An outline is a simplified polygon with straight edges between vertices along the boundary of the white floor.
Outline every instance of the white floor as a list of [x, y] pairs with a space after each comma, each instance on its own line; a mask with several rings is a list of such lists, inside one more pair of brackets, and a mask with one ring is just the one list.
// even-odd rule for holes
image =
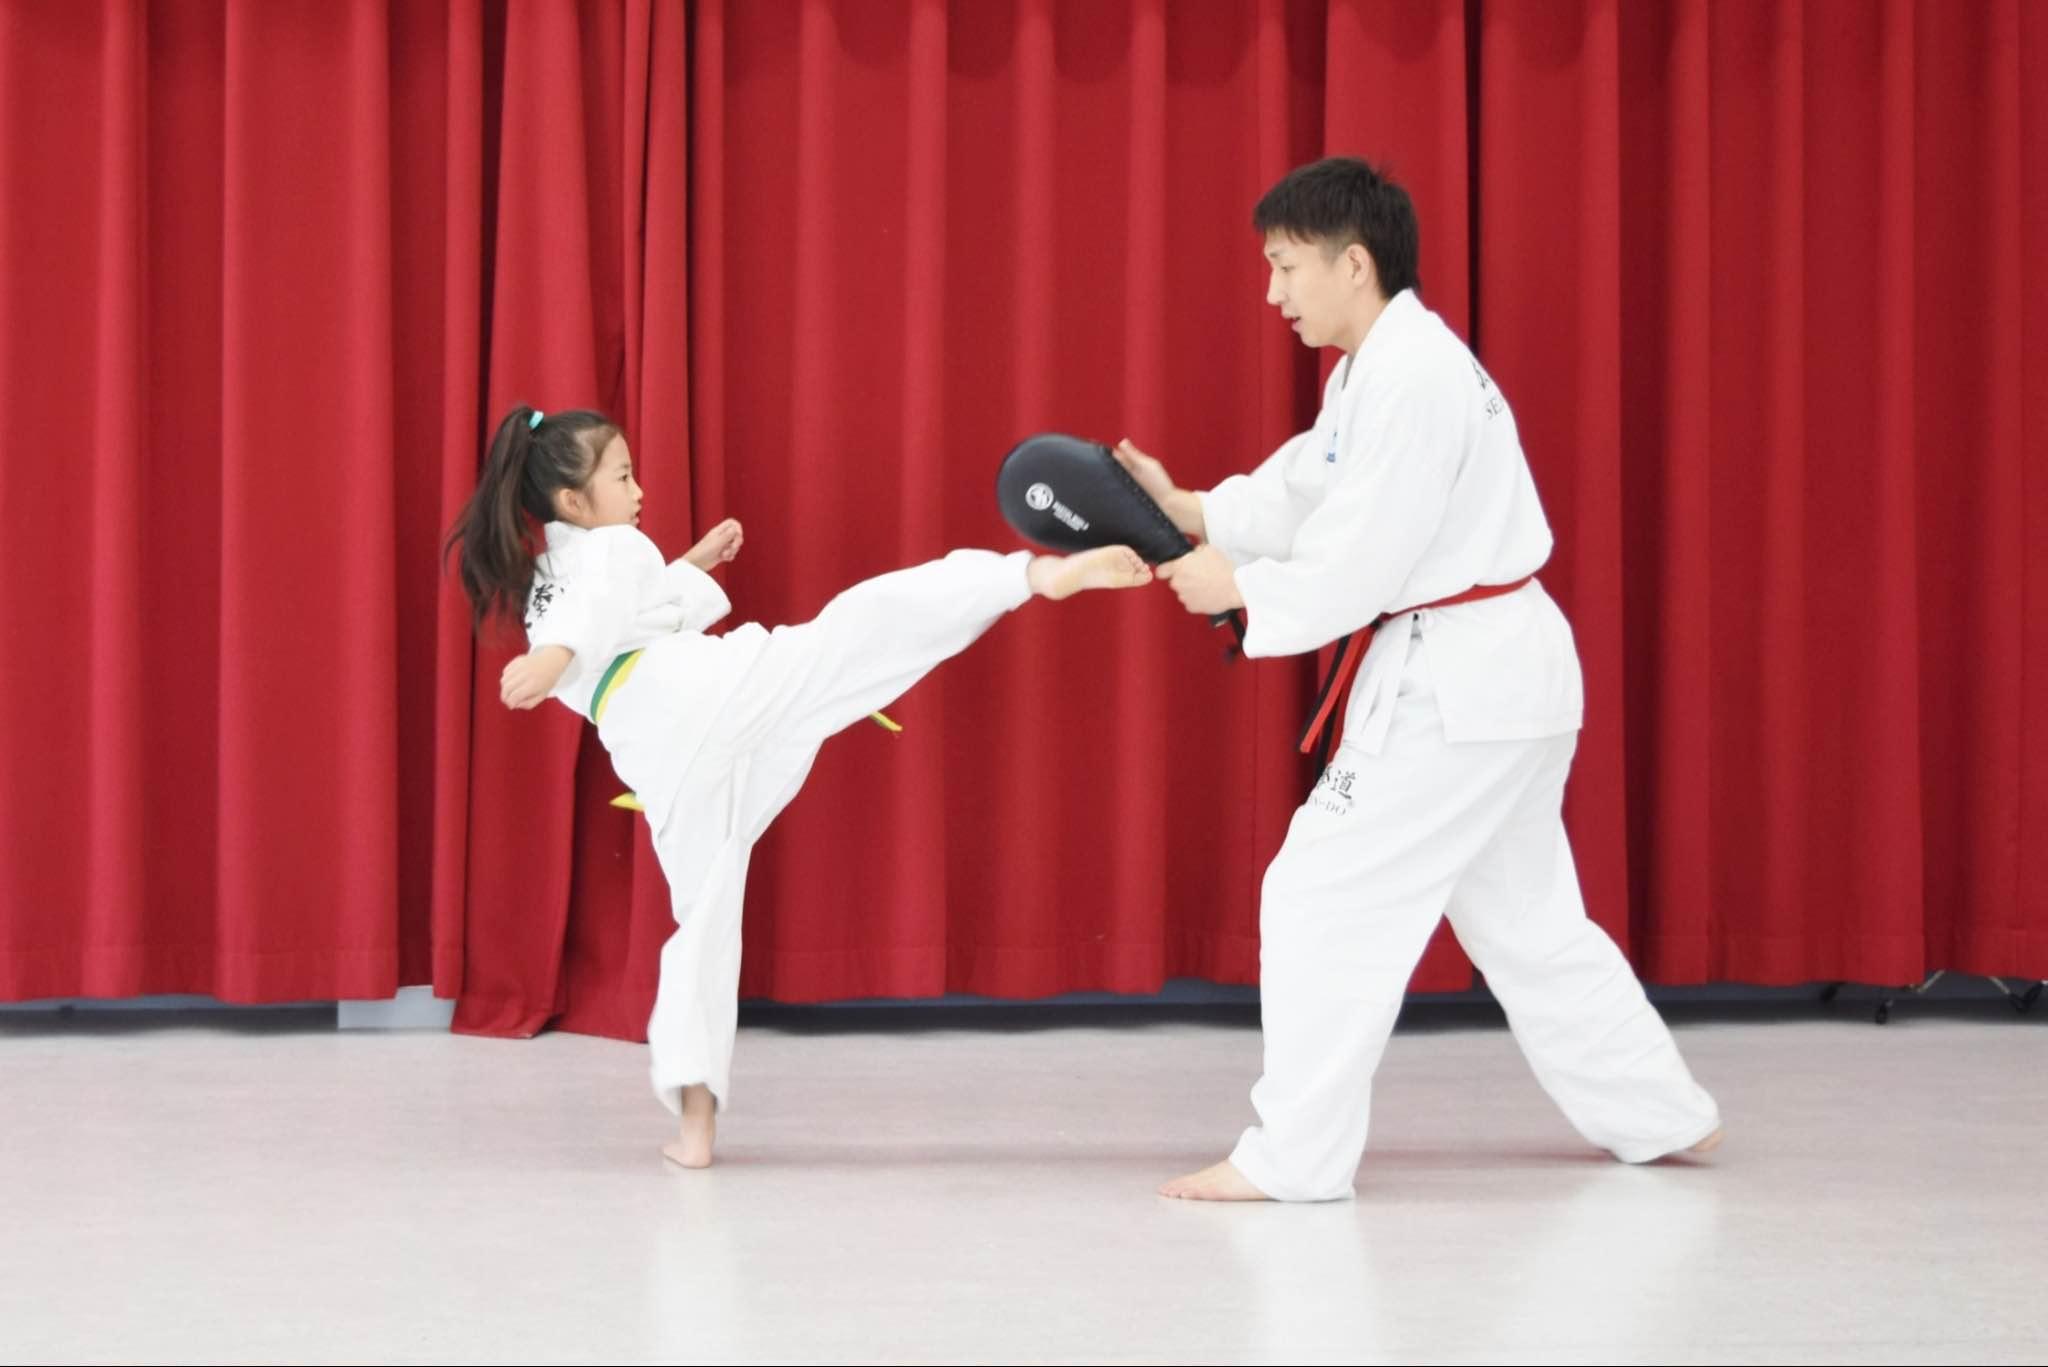
[[1154, 1198], [1154, 1182], [1223, 1155], [1245, 1121], [1260, 1048], [1252, 1014], [1230, 1008], [764, 1013], [745, 1029], [718, 1168], [688, 1174], [659, 1161], [666, 1120], [645, 1090], [641, 1047], [567, 1035], [504, 1043], [427, 1032], [335, 1033], [332, 1012], [0, 1014], [0, 1360], [23, 1361], [923, 1361], [2040, 1362], [2048, 1359], [2048, 1012], [1906, 1003], [1879, 1029], [1862, 1006], [1670, 1011], [1693, 1070], [1721, 1101], [1731, 1137], [1712, 1163], [1628, 1169], [1579, 1142], [1528, 1075], [1507, 1033], [1480, 1011], [1414, 1013], [1383, 1069], [1357, 1201], [1318, 1207], [1202, 1207]]

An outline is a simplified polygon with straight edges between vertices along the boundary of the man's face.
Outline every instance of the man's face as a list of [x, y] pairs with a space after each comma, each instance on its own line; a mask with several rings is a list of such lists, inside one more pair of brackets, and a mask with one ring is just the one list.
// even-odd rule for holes
[[1374, 289], [1369, 255], [1359, 243], [1334, 251], [1331, 244], [1301, 240], [1277, 230], [1266, 236], [1264, 254], [1271, 268], [1266, 301], [1280, 310], [1305, 345], [1312, 347], [1337, 346], [1354, 351], [1363, 337], [1354, 335], [1360, 290]]

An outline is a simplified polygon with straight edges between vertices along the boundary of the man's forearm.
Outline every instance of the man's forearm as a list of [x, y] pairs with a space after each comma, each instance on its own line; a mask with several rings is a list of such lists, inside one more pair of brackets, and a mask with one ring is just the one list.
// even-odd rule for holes
[[1199, 496], [1193, 491], [1176, 488], [1161, 507], [1180, 531], [1193, 538], [1206, 540], [1205, 521]]

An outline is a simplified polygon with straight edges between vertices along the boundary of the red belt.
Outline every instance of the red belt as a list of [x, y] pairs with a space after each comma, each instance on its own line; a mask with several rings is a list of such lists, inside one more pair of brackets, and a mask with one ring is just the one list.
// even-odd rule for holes
[[1318, 693], [1316, 709], [1304, 732], [1299, 747], [1301, 754], [1315, 752], [1318, 771], [1327, 759], [1331, 740], [1341, 732], [1341, 717], [1357, 667], [1379, 626], [1403, 615], [1498, 597], [1517, 591], [1533, 581], [1534, 574], [1509, 584], [1477, 586], [1446, 598], [1383, 614], [1359, 630], [1340, 639], [1335, 656]]

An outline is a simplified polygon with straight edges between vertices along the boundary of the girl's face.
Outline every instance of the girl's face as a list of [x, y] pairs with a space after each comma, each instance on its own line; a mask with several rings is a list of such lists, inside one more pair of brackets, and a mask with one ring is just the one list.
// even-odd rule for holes
[[614, 435], [600, 454], [590, 478], [581, 489], [557, 491], [557, 508], [564, 520], [587, 529], [621, 525], [638, 525], [643, 494], [633, 475], [631, 455], [624, 437]]

